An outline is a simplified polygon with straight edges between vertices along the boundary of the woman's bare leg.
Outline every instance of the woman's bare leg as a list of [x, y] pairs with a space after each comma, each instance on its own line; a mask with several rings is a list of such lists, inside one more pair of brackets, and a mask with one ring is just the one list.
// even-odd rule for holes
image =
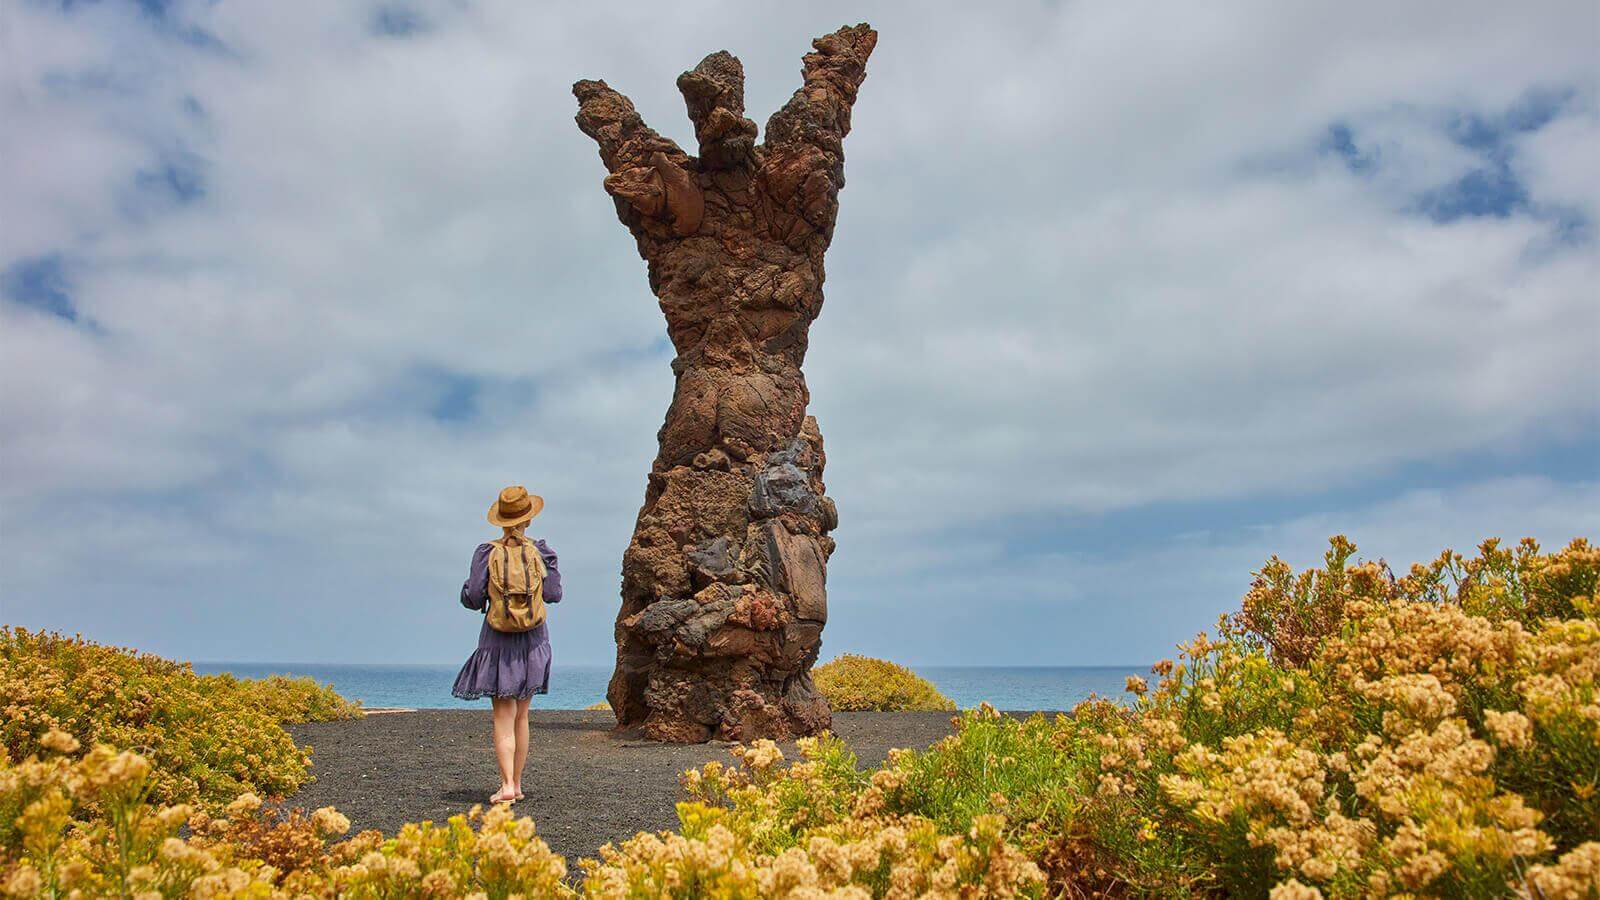
[[513, 778], [512, 782], [517, 797], [522, 797], [521, 781], [529, 750], [529, 707], [531, 698], [517, 699], [514, 723], [515, 743]]
[[516, 794], [514, 768], [518, 741], [515, 733], [518, 701], [513, 698], [497, 698], [492, 698], [493, 712], [493, 729], [495, 754], [502, 781], [500, 789], [490, 798], [491, 803], [513, 800]]

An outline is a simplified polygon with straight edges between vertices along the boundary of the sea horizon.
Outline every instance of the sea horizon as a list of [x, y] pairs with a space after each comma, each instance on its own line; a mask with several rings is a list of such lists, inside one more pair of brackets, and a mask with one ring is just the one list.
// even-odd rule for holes
[[[966, 665], [910, 666], [961, 708], [972, 708], [984, 702], [1006, 710], [1067, 710], [1092, 694], [1115, 699], [1123, 694], [1126, 676], [1147, 674], [1149, 665]], [[314, 663], [245, 661], [192, 661], [193, 670], [200, 674], [230, 674], [242, 678], [260, 678], [275, 675], [311, 678], [370, 708], [400, 707], [422, 709], [487, 707], [486, 700], [466, 701], [451, 696], [450, 689], [459, 663]], [[581, 709], [604, 700], [613, 665], [606, 663], [554, 663], [552, 669], [550, 692], [534, 698], [533, 707], [549, 709]]]

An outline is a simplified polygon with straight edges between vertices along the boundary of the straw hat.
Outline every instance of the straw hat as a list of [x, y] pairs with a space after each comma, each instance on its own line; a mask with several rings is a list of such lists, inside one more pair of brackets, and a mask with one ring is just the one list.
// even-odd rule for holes
[[500, 492], [497, 502], [491, 505], [488, 511], [487, 518], [491, 524], [503, 527], [509, 527], [528, 522], [541, 512], [544, 502], [541, 496], [529, 494], [522, 485], [507, 487]]

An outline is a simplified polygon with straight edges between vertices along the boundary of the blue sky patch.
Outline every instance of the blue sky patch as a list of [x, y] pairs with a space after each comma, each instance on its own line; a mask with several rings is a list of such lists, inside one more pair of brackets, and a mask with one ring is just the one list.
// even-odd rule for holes
[[371, 22], [372, 32], [378, 36], [394, 38], [405, 38], [428, 30], [428, 24], [417, 11], [408, 7], [394, 4], [386, 4], [376, 9]]
[[[1433, 112], [1431, 122], [1448, 140], [1479, 158], [1479, 164], [1456, 179], [1429, 187], [1406, 200], [1408, 209], [1441, 225], [1472, 217], [1506, 218], [1515, 215], [1530, 215], [1551, 224], [1557, 241], [1563, 244], [1582, 243], [1589, 234], [1588, 223], [1575, 210], [1546, 208], [1536, 202], [1514, 169], [1517, 139], [1542, 129], [1568, 111], [1578, 93], [1570, 87], [1548, 87], [1531, 90], [1497, 114], [1457, 111]], [[1314, 145], [1311, 157], [1337, 161], [1354, 176], [1369, 177], [1384, 166], [1384, 148], [1364, 139], [1360, 123], [1340, 119], [1329, 124]], [[1269, 156], [1247, 162], [1246, 171], [1285, 171], [1309, 174], [1303, 167], [1306, 157]]]
[[1339, 157], [1350, 172], [1360, 175], [1367, 175], [1376, 169], [1379, 163], [1379, 155], [1376, 149], [1363, 149], [1357, 145], [1353, 131], [1349, 125], [1341, 122], [1331, 125], [1319, 146], [1319, 152]]
[[[143, 18], [155, 30], [197, 49], [228, 51], [226, 45], [212, 33], [191, 23], [182, 21], [175, 11], [179, 4], [173, 0], [134, 0]], [[74, 8], [99, 4], [103, 0], [59, 0], [59, 7], [63, 13], [71, 14]]]
[[1416, 201], [1416, 209], [1437, 223], [1446, 224], [1465, 217], [1489, 217], [1504, 218], [1527, 207], [1529, 199], [1527, 190], [1515, 176], [1506, 163], [1502, 162], [1488, 167], [1473, 170], [1450, 184], [1424, 192]]
[[1488, 117], [1472, 113], [1460, 114], [1446, 125], [1446, 129], [1453, 141], [1466, 148], [1481, 152], [1492, 157], [1509, 154], [1510, 150], [1506, 139], [1510, 136], [1538, 131], [1558, 117], [1576, 95], [1572, 88], [1546, 88], [1529, 91], [1511, 105], [1501, 115]]
[[135, 177], [135, 183], [141, 192], [154, 195], [181, 205], [192, 203], [204, 197], [207, 191], [204, 173], [205, 160], [193, 153], [186, 151], [175, 151], [164, 154], [156, 165], [139, 171]]
[[1571, 88], [1530, 90], [1498, 116], [1487, 116], [1471, 113], [1459, 114], [1445, 124], [1445, 132], [1454, 143], [1481, 156], [1485, 164], [1449, 184], [1431, 189], [1417, 198], [1415, 208], [1435, 222], [1446, 224], [1465, 217], [1505, 217], [1531, 209], [1531, 197], [1510, 166], [1516, 151], [1512, 143], [1518, 135], [1536, 132], [1557, 118], [1575, 95]]
[[477, 416], [479, 398], [484, 386], [483, 379], [461, 373], [435, 371], [430, 374], [434, 395], [427, 411], [429, 416], [437, 421], [448, 423], [460, 423], [469, 421]]
[[104, 93], [127, 97], [136, 96], [137, 92], [124, 82], [117, 79], [109, 68], [95, 68], [72, 72], [48, 72], [39, 79], [40, 86], [55, 99], [68, 100], [79, 94]]
[[78, 314], [71, 295], [71, 286], [61, 254], [51, 254], [16, 261], [8, 266], [0, 276], [0, 291], [8, 300], [55, 316], [70, 322], [77, 322]]

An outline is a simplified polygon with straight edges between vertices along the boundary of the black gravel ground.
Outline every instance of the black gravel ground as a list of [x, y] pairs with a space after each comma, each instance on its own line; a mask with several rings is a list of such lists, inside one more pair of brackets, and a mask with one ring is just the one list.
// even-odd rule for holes
[[[429, 819], [440, 822], [485, 800], [499, 785], [491, 750], [491, 722], [488, 710], [436, 710], [374, 714], [352, 721], [298, 725], [291, 728], [297, 742], [314, 746], [313, 780], [288, 801], [310, 809], [332, 804], [351, 819], [353, 830], [376, 828], [391, 834], [405, 822]], [[578, 858], [595, 855], [602, 844], [677, 825], [673, 805], [680, 798], [679, 773], [714, 759], [732, 763], [728, 744], [666, 745], [615, 737], [610, 712], [536, 710], [531, 713], [531, 750], [523, 785], [526, 798], [515, 805], [516, 813], [533, 817], [543, 838], [575, 866]], [[950, 713], [868, 713], [835, 713], [833, 731], [854, 749], [864, 766], [877, 766], [892, 747], [924, 748], [951, 731]], [[793, 743], [782, 745], [788, 759], [796, 758]]]

